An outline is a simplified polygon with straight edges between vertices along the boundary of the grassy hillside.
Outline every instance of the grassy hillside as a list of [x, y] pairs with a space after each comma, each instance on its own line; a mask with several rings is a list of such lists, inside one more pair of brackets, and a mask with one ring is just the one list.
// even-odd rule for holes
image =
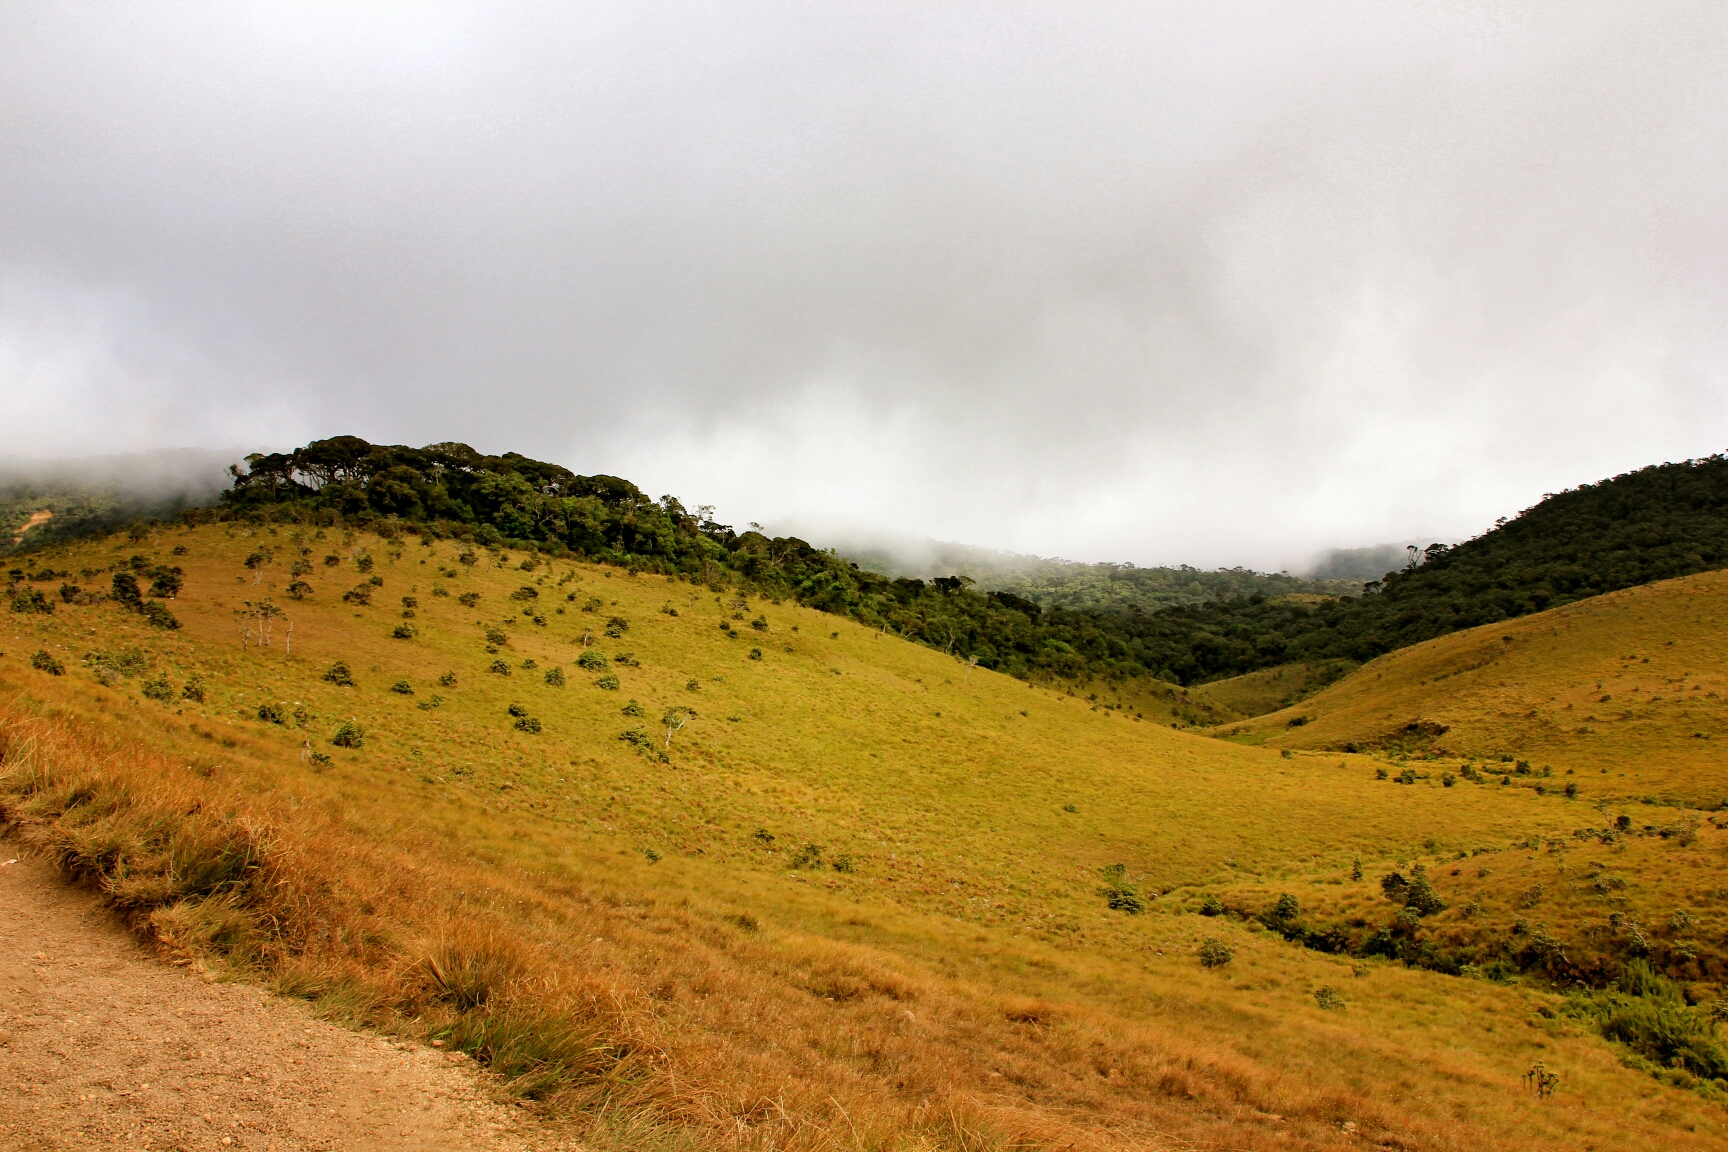
[[[1386, 756], [1281, 751], [1211, 739], [1140, 719], [1135, 699], [1034, 687], [834, 615], [744, 595], [724, 572], [712, 584], [512, 551], [469, 553], [457, 542], [225, 524], [77, 544], [39, 557], [55, 575], [13, 586], [1, 657], [0, 787], [9, 824], [91, 878], [165, 947], [316, 1000], [327, 1012], [471, 1049], [595, 1144], [772, 1147], [1355, 1147], [1362, 1137], [1407, 1148], [1711, 1147], [1726, 1135], [1709, 1079], [1653, 1078], [1540, 979], [1464, 979], [1374, 956], [1326, 955], [1249, 916], [1200, 915], [1208, 896], [1298, 895], [1303, 918], [1323, 895], [1395, 926], [1396, 907], [1374, 905], [1380, 874], [1421, 861], [1454, 907], [1488, 879], [1443, 873], [1462, 853], [1504, 878], [1530, 851], [1598, 818], [1582, 802], [1524, 787], [1397, 787], [1375, 777]], [[122, 573], [182, 568], [172, 630], [97, 596]], [[1666, 868], [1683, 853], [1688, 893], [1721, 872], [1722, 835], [1706, 824], [1648, 859], [1629, 850], [1619, 868]], [[1556, 1096], [1539, 1100], [1523, 1084], [1536, 1060], [1561, 1076]], [[1709, 957], [1689, 978], [1695, 998], [1713, 995], [1722, 970]]]
[[1460, 633], [1382, 657], [1299, 706], [1242, 724], [1242, 732], [1264, 735], [1269, 746], [1310, 749], [1377, 748], [1494, 761], [1506, 755], [1557, 775], [1545, 778], [1552, 790], [1574, 781], [1586, 800], [1680, 802], [1713, 809], [1728, 797], [1728, 646], [1728, 572], [1711, 572], [1617, 592], [1551, 611]]

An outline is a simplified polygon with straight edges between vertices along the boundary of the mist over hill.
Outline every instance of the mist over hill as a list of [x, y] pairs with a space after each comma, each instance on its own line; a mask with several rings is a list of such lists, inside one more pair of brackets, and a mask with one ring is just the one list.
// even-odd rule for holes
[[226, 469], [243, 459], [242, 451], [186, 448], [69, 459], [46, 459], [18, 456], [0, 457], [0, 555], [29, 551], [81, 537], [111, 532], [138, 520], [172, 517], [183, 509], [212, 506], [232, 481]]
[[1319, 581], [1345, 580], [1361, 583], [1382, 578], [1388, 573], [1402, 569], [1414, 559], [1419, 564], [1424, 557], [1423, 550], [1435, 542], [1450, 545], [1458, 541], [1442, 537], [1418, 537], [1395, 543], [1384, 543], [1364, 547], [1327, 549], [1312, 560], [1304, 573], [1307, 579]]
[[1404, 549], [1397, 548], [1398, 562], [1361, 577], [1298, 578], [1287, 572], [1267, 573], [1241, 567], [1204, 569], [1185, 564], [1146, 567], [1127, 562], [1088, 562], [1017, 553], [922, 537], [836, 531], [799, 525], [787, 527], [867, 570], [897, 579], [963, 579], [982, 592], [1011, 593], [1044, 607], [1119, 612], [1134, 608], [1143, 611], [1258, 595], [1269, 598], [1295, 594], [1352, 595], [1360, 591], [1361, 583], [1404, 564]]

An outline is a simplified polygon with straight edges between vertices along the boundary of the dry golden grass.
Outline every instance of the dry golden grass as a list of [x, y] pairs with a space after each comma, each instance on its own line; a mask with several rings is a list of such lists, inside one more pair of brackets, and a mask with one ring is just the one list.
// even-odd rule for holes
[[[1437, 739], [1410, 743], [1443, 755], [1484, 759], [1510, 755], [1572, 776], [1585, 800], [1636, 801], [1646, 796], [1714, 808], [1728, 797], [1728, 572], [1712, 572], [1605, 595], [1540, 614], [1458, 633], [1382, 657], [1300, 705], [1235, 726], [1275, 747], [1314, 749], [1400, 745], [1409, 724], [1422, 721], [1447, 728]], [[1298, 716], [1309, 721], [1299, 728], [1287, 727]]]
[[[753, 602], [735, 623], [728, 594], [567, 563], [439, 576], [457, 549], [365, 539], [385, 585], [364, 609], [339, 599], [357, 581], [349, 548], [335, 538], [307, 543], [344, 557], [292, 611], [295, 650], [241, 648], [234, 610], [285, 582], [280, 559], [254, 582], [241, 560], [261, 543], [290, 554], [290, 537], [233, 528], [170, 533], [150, 551], [189, 547], [179, 634], [150, 633], [109, 604], [10, 619], [0, 786], [10, 823], [103, 889], [164, 947], [315, 1000], [330, 1014], [470, 1048], [594, 1143], [769, 1147], [1342, 1147], [1366, 1138], [1420, 1148], [1708, 1147], [1724, 1136], [1714, 1107], [1620, 1066], [1608, 1044], [1537, 1015], [1552, 993], [1317, 955], [1246, 923], [1206, 920], [1166, 897], [1135, 918], [1104, 907], [1098, 869], [1122, 861], [1148, 890], [1329, 879], [1359, 856], [1376, 865], [1570, 833], [1578, 805], [1525, 790], [1391, 788], [1365, 756], [1293, 756], [1184, 734], [993, 675], [812, 611]], [[675, 704], [697, 707], [664, 764], [616, 737]], [[103, 686], [82, 655], [142, 648], [154, 671]], [[584, 629], [604, 647], [622, 686], [606, 692], [574, 664]], [[106, 568], [136, 546], [108, 540], [46, 558], [60, 568]], [[137, 686], [162, 672], [177, 689], [201, 676], [205, 702], [144, 699]], [[1519, 1080], [1537, 1058], [1562, 1071], [1561, 1095], [1539, 1103]], [[1204, 971], [1194, 949], [1211, 935], [1236, 947], [1232, 966]], [[359, 751], [329, 745], [334, 725], [353, 716], [368, 732]], [[402, 594], [416, 597], [414, 640], [391, 639]], [[38, 645], [64, 659], [65, 677], [26, 667]], [[320, 678], [333, 660], [347, 660], [360, 684], [341, 688]], [[1347, 1011], [1322, 1011], [1312, 993], [1322, 985], [1343, 988]], [[481, 647], [507, 611], [517, 622], [496, 656]], [[512, 701], [545, 724], [537, 736], [510, 727]], [[793, 866], [804, 844], [823, 845], [822, 867]], [[598, 636], [612, 614], [631, 624], [618, 640]], [[286, 724], [258, 721], [263, 704], [282, 705]], [[432, 592], [480, 592], [473, 609]], [[557, 664], [569, 682], [551, 688], [539, 674]], [[645, 704], [644, 721], [619, 715], [632, 697]]]

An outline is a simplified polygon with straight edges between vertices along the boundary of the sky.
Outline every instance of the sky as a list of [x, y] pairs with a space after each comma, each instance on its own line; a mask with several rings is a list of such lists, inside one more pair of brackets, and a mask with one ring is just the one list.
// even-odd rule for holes
[[878, 534], [924, 536], [1071, 559], [1285, 568], [1324, 547], [1474, 535], [1554, 491], [1640, 466], [1728, 449], [1728, 4], [1708, 3], [846, 3], [81, 5], [22, 1], [0, 6], [0, 454], [71, 456], [185, 447], [280, 450], [335, 433], [416, 445], [452, 439], [622, 476], [733, 521], [792, 526], [822, 544]]

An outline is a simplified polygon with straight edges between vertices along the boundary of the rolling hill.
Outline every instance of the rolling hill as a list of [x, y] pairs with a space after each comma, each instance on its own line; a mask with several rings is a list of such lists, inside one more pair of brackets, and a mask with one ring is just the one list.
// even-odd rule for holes
[[[1239, 740], [1315, 740], [1299, 750], [1232, 742], [1149, 722], [1128, 692], [1033, 685], [813, 606], [737, 570], [660, 571], [403, 530], [364, 531], [324, 524], [232, 521], [80, 542], [40, 553], [33, 577], [12, 580], [1, 659], [0, 798], [10, 828], [100, 889], [166, 951], [312, 1001], [327, 1015], [468, 1050], [592, 1146], [883, 1147], [1357, 1147], [1716, 1147], [1725, 1137], [1714, 1064], [1674, 1064], [1640, 1031], [1604, 1032], [1595, 1001], [1562, 995], [1530, 927], [1508, 923], [1543, 846], [1612, 826], [1648, 782], [1609, 774], [1576, 798], [1555, 787], [1395, 785], [1380, 773], [1439, 767], [1385, 747], [1330, 751], [1325, 712], [1367, 669], [1311, 698], [1312, 724], [1244, 728]], [[1633, 958], [1653, 964], [1648, 1011], [1676, 988], [1700, 1003], [1719, 990], [1723, 832], [1687, 809], [1661, 808], [1662, 829], [1591, 842], [1627, 884], [1607, 891], [1648, 928], [1658, 907], [1691, 918], [1639, 957], [1604, 946], [1599, 967], [1567, 975], [1600, 998]], [[1380, 882], [1416, 866], [1448, 909], [1410, 916]], [[1708, 1013], [1681, 1005], [1664, 1018], [1714, 1043]], [[1722, 640], [1719, 616], [1693, 611], [1697, 643]], [[1551, 1097], [1527, 1089], [1536, 1063], [1561, 1078]]]

